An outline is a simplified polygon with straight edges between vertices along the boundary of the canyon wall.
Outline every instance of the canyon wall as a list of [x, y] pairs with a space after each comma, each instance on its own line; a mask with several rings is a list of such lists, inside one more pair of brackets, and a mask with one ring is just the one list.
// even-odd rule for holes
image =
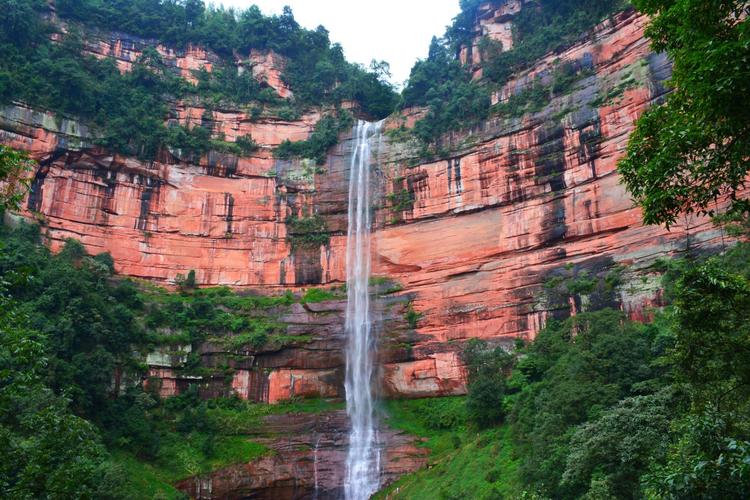
[[462, 342], [474, 338], [510, 345], [518, 338], [532, 339], [549, 317], [565, 317], [578, 312], [607, 306], [625, 310], [632, 318], [648, 318], [650, 307], [660, 304], [659, 274], [649, 267], [660, 257], [696, 250], [707, 251], [725, 244], [724, 233], [704, 218], [687, 217], [670, 229], [644, 225], [616, 171], [635, 121], [646, 108], [664, 97], [672, 66], [664, 55], [653, 53], [642, 33], [648, 19], [629, 10], [600, 25], [593, 34], [565, 51], [548, 56], [498, 90], [492, 98], [501, 103], [535, 84], [552, 86], [556, 68], [567, 63], [582, 75], [567, 91], [552, 95], [542, 110], [519, 117], [491, 119], [469, 133], [457, 133], [445, 139], [444, 149], [454, 151], [447, 159], [425, 162], [415, 159], [409, 144], [391, 144], [383, 165], [386, 204], [380, 211], [381, 228], [375, 236], [378, 273], [394, 278], [413, 298], [412, 307], [421, 314], [409, 357], [384, 364], [384, 383], [389, 395], [422, 396], [463, 392], [459, 353]]
[[[379, 157], [377, 219], [373, 248], [375, 274], [392, 284], [379, 289], [381, 377], [384, 395], [398, 398], [464, 393], [464, 374], [459, 354], [463, 342], [474, 337], [509, 344], [518, 338], [532, 339], [550, 316], [562, 317], [601, 306], [618, 307], [634, 317], [647, 317], [651, 306], [660, 304], [658, 273], [649, 267], [657, 258], [693, 249], [713, 249], [724, 243], [724, 234], [704, 219], [687, 218], [670, 229], [644, 226], [615, 170], [638, 115], [665, 95], [671, 65], [664, 55], [653, 53], [642, 35], [647, 19], [630, 10], [606, 21], [575, 45], [543, 58], [492, 95], [499, 104], [535, 85], [552, 86], [558, 67], [568, 63], [581, 77], [562, 91], [552, 92], [542, 109], [519, 116], [508, 113], [487, 120], [479, 127], [441, 139], [442, 158], [420, 158], [414, 142], [400, 142], [399, 127], [421, 113], [413, 109], [388, 119]], [[90, 253], [111, 252], [118, 273], [168, 284], [193, 269], [201, 286], [227, 285], [261, 293], [342, 284], [345, 279], [345, 238], [351, 134], [345, 134], [321, 167], [308, 160], [278, 160], [271, 153], [284, 139], [301, 140], [309, 136], [324, 110], [313, 110], [296, 121], [234, 109], [205, 109], [199, 102], [172, 102], [170, 120], [184, 124], [201, 124], [229, 141], [250, 133], [261, 148], [247, 157], [211, 152], [196, 159], [177, 150], [163, 151], [154, 162], [116, 155], [97, 147], [94, 133], [81, 123], [17, 103], [0, 108], [0, 142], [29, 151], [38, 164], [22, 216], [38, 221], [53, 250], [71, 237], [81, 240]], [[234, 379], [223, 385], [252, 400], [275, 401], [298, 395], [341, 396], [342, 305], [332, 303], [315, 312], [310, 305], [285, 313], [289, 331], [309, 333], [312, 340], [274, 352], [252, 352], [236, 363]], [[112, 56], [124, 72], [149, 42], [114, 34], [90, 36], [86, 48], [98, 57]], [[281, 96], [289, 96], [278, 71], [284, 62], [272, 54], [248, 54], [237, 61]], [[187, 79], [195, 69], [210, 69], [217, 56], [195, 47], [181, 52], [157, 46], [171, 68]], [[321, 246], [293, 245], [289, 218], [320, 216], [330, 238]], [[179, 362], [152, 360], [152, 376], [160, 379], [163, 394], [175, 394], [190, 381], [181, 375]], [[206, 364], [215, 363], [216, 348], [206, 345], [200, 352]], [[506, 23], [512, 13], [485, 12], [482, 18]], [[565, 282], [587, 280], [591, 285], [571, 293]]]
[[[472, 130], [452, 133], [439, 141], [440, 156], [428, 158], [404, 132], [426, 110], [408, 109], [387, 119], [373, 177], [375, 186], [372, 289], [381, 396], [401, 398], [461, 394], [467, 389], [460, 353], [465, 342], [476, 337], [502, 346], [533, 339], [549, 318], [562, 318], [603, 307], [619, 308], [635, 319], [646, 319], [661, 302], [660, 275], [654, 264], [660, 257], [721, 248], [729, 239], [706, 219], [687, 217], [670, 229], [644, 226], [615, 169], [639, 115], [666, 95], [671, 66], [665, 55], [653, 53], [643, 35], [647, 19], [629, 10], [606, 21], [574, 45], [546, 56], [491, 95], [493, 103], [505, 109]], [[273, 294], [322, 286], [333, 290], [331, 299], [311, 304], [299, 300], [263, 313], [283, 326], [284, 343], [238, 347], [213, 340], [194, 346], [167, 346], [148, 355], [148, 385], [165, 397], [177, 395], [198, 382], [203, 397], [237, 394], [244, 399], [272, 403], [299, 397], [343, 398], [345, 301], [340, 288], [346, 277], [346, 241], [351, 133], [344, 133], [322, 166], [308, 160], [279, 160], [272, 151], [285, 140], [306, 140], [327, 109], [312, 109], [297, 119], [282, 119], [273, 112], [205, 106], [197, 99], [170, 102], [169, 123], [204, 126], [229, 143], [249, 134], [261, 147], [243, 156], [213, 152], [196, 157], [178, 150], [162, 150], [153, 162], [115, 154], [97, 146], [96, 132], [72, 117], [62, 117], [18, 103], [0, 107], [0, 142], [27, 151], [38, 163], [22, 212], [17, 216], [40, 223], [46, 242], [57, 251], [68, 237], [80, 240], [90, 253], [111, 252], [118, 273], [170, 286], [193, 269], [199, 286], [232, 286], [244, 293]], [[274, 452], [260, 459], [180, 482], [177, 487], [194, 498], [334, 498], [340, 496], [347, 445], [346, 414], [340, 410], [308, 415], [266, 416], [256, 438]], [[221, 61], [215, 54], [194, 46], [181, 51], [119, 33], [87, 33], [85, 51], [98, 58], [113, 57], [120, 71], [128, 71], [146, 49], [155, 47], [171, 72], [193, 82], [197, 70], [211, 71]], [[425, 451], [410, 437], [384, 428], [380, 436], [385, 483], [426, 464]], [[271, 52], [236, 55], [237, 71], [247, 71], [282, 98], [294, 98], [281, 76], [284, 60]], [[509, 28], [523, 1], [488, 3], [480, 9], [476, 36], [489, 36], [510, 47]], [[320, 219], [328, 238], [325, 244], [295, 244], [295, 220]], [[522, 114], [509, 105], [540, 84], [549, 94], [543, 105]], [[477, 40], [459, 54], [479, 78], [483, 65]], [[560, 88], [555, 80], [564, 66], [578, 76]], [[188, 356], [198, 354], [200, 370], [188, 366]]]

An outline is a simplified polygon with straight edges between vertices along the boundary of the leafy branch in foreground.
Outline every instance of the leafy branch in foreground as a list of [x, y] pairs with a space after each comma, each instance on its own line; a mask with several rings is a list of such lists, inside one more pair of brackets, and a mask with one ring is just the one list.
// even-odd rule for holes
[[715, 214], [718, 199], [726, 196], [731, 198], [734, 211], [747, 211], [735, 202], [741, 197], [750, 165], [747, 160], [750, 156], [750, 25], [744, 16], [748, 2], [740, 0], [726, 0], [711, 2], [699, 0], [635, 0], [635, 6], [653, 18], [646, 32], [655, 51], [666, 51], [675, 64], [671, 85], [675, 88], [663, 105], [650, 109], [639, 120], [629, 143], [626, 156], [618, 166], [624, 182], [637, 204], [642, 207], [644, 223], [672, 225], [681, 213]]

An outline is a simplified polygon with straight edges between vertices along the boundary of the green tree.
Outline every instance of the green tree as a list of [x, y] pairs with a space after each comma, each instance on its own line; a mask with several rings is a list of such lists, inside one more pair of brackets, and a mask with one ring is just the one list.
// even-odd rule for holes
[[649, 110], [638, 120], [636, 129], [630, 139], [626, 156], [618, 165], [625, 184], [637, 203], [642, 207], [644, 221], [648, 224], [673, 224], [682, 213], [714, 214], [717, 200], [725, 196], [732, 198], [734, 211], [748, 212], [748, 203], [737, 199], [744, 185], [749, 170], [747, 159], [750, 155], [750, 24], [747, 19], [747, 0], [633, 0], [636, 7], [653, 18], [646, 32], [655, 51], [666, 51], [673, 62], [672, 91], [664, 103]]
[[27, 316], [6, 293], [7, 282], [0, 281], [0, 444], [3, 450], [3, 459], [0, 464], [0, 494], [5, 498], [112, 498], [109, 494], [102, 495], [98, 488], [99, 480], [107, 468], [105, 451], [99, 441], [98, 433], [92, 424], [71, 413], [66, 400], [54, 394], [44, 383], [49, 360], [45, 337], [29, 329]]
[[[651, 473], [644, 477], [645, 492], [648, 498], [663, 499], [683, 498], [740, 500], [746, 498], [750, 487], [750, 442], [745, 431], [744, 439], [737, 437], [737, 430], [729, 420], [736, 419], [737, 415], [731, 416], [726, 412], [705, 409], [675, 420], [673, 438], [675, 442], [669, 451], [667, 463], [653, 462]], [[747, 406], [743, 416], [747, 427]]]
[[696, 400], [702, 403], [709, 403], [717, 408], [732, 409], [734, 401], [746, 401], [750, 396], [750, 279], [728, 268], [725, 258], [717, 257], [698, 265], [687, 266], [674, 286], [675, 347], [672, 355], [679, 379], [689, 384]]
[[20, 203], [25, 195], [29, 185], [28, 176], [29, 172], [33, 169], [34, 162], [29, 159], [27, 154], [13, 149], [4, 145], [0, 145], [0, 213], [6, 209], [18, 209]]
[[660, 463], [665, 459], [670, 440], [669, 432], [672, 418], [675, 413], [677, 399], [672, 389], [668, 388], [656, 394], [625, 399], [602, 414], [600, 418], [576, 427], [570, 439], [570, 447], [561, 483], [577, 495], [593, 496], [597, 488], [606, 483], [610, 498], [643, 498], [641, 486], [642, 477], [654, 463]]
[[577, 426], [596, 419], [623, 398], [632, 396], [657, 375], [651, 364], [653, 358], [652, 341], [656, 333], [652, 328], [625, 320], [619, 311], [605, 310], [580, 314], [561, 323], [552, 321], [524, 352], [517, 366], [513, 384], [519, 391], [510, 419], [516, 448], [521, 457], [520, 474], [528, 485], [546, 495], [558, 498], [575, 498], [580, 485], [561, 482], [570, 451], [571, 439]]
[[487, 428], [502, 422], [506, 414], [504, 399], [506, 391], [506, 380], [513, 362], [513, 356], [507, 352], [501, 347], [489, 348], [485, 342], [473, 338], [465, 347], [462, 353], [462, 359], [467, 367], [468, 389], [466, 404], [468, 419], [480, 428]]

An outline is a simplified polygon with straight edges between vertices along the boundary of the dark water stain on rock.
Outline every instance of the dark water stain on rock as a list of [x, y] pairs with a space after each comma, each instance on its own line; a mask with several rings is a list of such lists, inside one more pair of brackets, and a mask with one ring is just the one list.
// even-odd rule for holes
[[[537, 132], [538, 151], [534, 159], [535, 173], [537, 184], [548, 184], [552, 193], [559, 193], [566, 189], [565, 175], [565, 157], [564, 130], [561, 124], [557, 123], [549, 126], [540, 128]], [[540, 242], [544, 245], [551, 245], [564, 238], [567, 231], [564, 197], [556, 194], [542, 221], [540, 231]]]

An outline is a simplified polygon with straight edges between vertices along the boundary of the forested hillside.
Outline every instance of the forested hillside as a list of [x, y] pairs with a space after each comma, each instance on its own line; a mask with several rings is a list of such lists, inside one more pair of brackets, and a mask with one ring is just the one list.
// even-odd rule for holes
[[429, 113], [415, 125], [413, 133], [423, 144], [425, 151], [442, 153], [435, 145], [441, 136], [451, 131], [469, 128], [491, 117], [518, 116], [541, 105], [555, 93], [562, 93], [574, 82], [586, 76], [580, 69], [561, 68], [551, 88], [536, 87], [518, 95], [506, 105], [490, 105], [490, 93], [506, 84], [513, 74], [525, 69], [549, 51], [560, 50], [574, 42], [608, 16], [629, 7], [629, 2], [622, 0], [591, 1], [587, 0], [541, 0], [520, 10], [513, 22], [513, 45], [510, 49], [487, 37], [482, 37], [479, 47], [483, 61], [482, 79], [474, 78], [470, 66], [462, 63], [458, 56], [462, 48], [472, 44], [475, 37], [475, 22], [478, 9], [484, 2], [480, 0], [460, 0], [461, 11], [442, 37], [433, 37], [427, 58], [418, 62], [412, 69], [408, 83], [402, 94], [401, 107], [428, 106]]
[[[288, 8], [279, 16], [266, 17], [254, 6], [242, 12], [224, 8], [206, 7], [203, 1], [178, 2], [155, 0], [137, 1], [87, 1], [65, 0], [54, 3], [56, 18], [45, 0], [4, 0], [0, 5], [4, 13], [0, 26], [0, 103], [18, 101], [80, 119], [95, 130], [99, 144], [117, 152], [153, 159], [163, 145], [201, 153], [210, 149], [240, 154], [253, 152], [253, 137], [231, 143], [212, 137], [210, 131], [200, 126], [187, 128], [168, 122], [170, 106], [175, 100], [191, 99], [213, 108], [250, 109], [255, 116], [267, 115], [293, 119], [311, 107], [335, 111], [347, 100], [357, 103], [365, 115], [381, 118], [389, 114], [395, 106], [397, 95], [385, 80], [382, 65], [369, 70], [345, 61], [342, 47], [331, 43], [323, 26], [311, 31], [299, 26]], [[144, 38], [181, 51], [191, 45], [209, 49], [219, 56], [219, 62], [212, 69], [198, 68], [193, 72], [196, 83], [188, 82], [166, 66], [162, 57], [154, 48], [147, 49], [128, 72], [120, 72], [111, 58], [98, 59], [84, 50], [90, 30], [115, 31]], [[255, 79], [249, 66], [241, 64], [254, 51], [273, 51], [287, 60], [282, 77], [295, 95], [286, 99]]]

